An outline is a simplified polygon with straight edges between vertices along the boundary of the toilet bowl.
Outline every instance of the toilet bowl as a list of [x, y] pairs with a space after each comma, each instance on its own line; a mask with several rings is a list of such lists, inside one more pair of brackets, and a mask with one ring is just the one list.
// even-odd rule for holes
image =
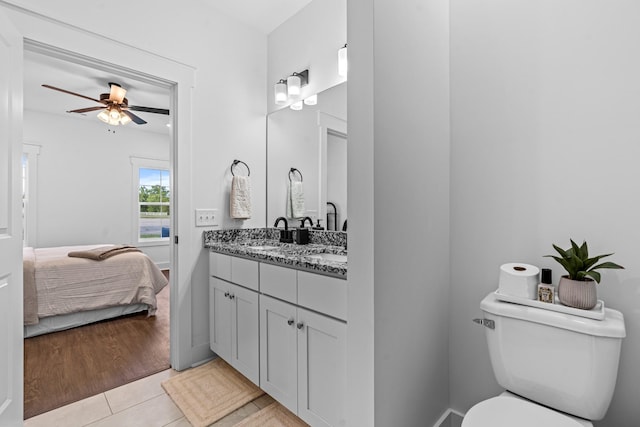
[[466, 414], [462, 422], [462, 427], [539, 427], [543, 426], [564, 427], [593, 427], [593, 424], [589, 421], [553, 410], [517, 396], [508, 392], [503, 392], [501, 395], [482, 401], [471, 408]]

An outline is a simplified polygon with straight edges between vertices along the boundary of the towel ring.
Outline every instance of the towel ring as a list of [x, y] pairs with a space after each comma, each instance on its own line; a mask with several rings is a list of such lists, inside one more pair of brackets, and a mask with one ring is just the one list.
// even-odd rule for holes
[[238, 163], [242, 163], [246, 168], [248, 172], [248, 175], [246, 176], [250, 176], [250, 169], [246, 163], [242, 161], [238, 160], [234, 160], [231, 166], [231, 172], [233, 176], [235, 176], [234, 172], [234, 168]]
[[300, 178], [300, 182], [304, 181], [303, 180], [303, 177], [301, 173], [298, 169], [294, 168], [291, 168], [289, 172], [288, 178], [289, 176], [289, 181], [292, 182], [291, 176], [293, 172], [294, 175], [296, 171], [299, 174]]

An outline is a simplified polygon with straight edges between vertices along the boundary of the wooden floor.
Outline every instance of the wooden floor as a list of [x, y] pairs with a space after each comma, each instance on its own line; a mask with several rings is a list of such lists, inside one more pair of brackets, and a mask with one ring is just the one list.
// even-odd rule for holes
[[24, 344], [24, 419], [28, 418], [50, 410], [111, 389], [169, 368], [169, 285], [157, 295], [158, 305], [156, 316], [150, 317], [144, 312], [63, 331], [25, 339]]

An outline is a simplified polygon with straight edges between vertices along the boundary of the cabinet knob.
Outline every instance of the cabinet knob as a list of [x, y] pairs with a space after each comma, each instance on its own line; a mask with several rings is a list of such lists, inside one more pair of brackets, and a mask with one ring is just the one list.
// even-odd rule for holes
[[301, 330], [304, 326], [304, 323], [300, 322], [296, 324], [297, 328]]
[[229, 298], [232, 300], [236, 297], [235, 296], [234, 294], [230, 294]]
[[224, 295], [225, 297], [229, 297], [230, 293], [229, 295], [229, 292], [225, 292]]
[[292, 318], [287, 321], [288, 325], [293, 325], [294, 323], [294, 319]]

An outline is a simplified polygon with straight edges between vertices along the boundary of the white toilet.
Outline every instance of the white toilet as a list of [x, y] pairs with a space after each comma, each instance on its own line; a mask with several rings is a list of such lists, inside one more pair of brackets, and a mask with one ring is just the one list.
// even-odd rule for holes
[[605, 319], [597, 320], [500, 301], [491, 293], [481, 302], [490, 357], [495, 376], [499, 384], [507, 390], [500, 395], [478, 403], [469, 410], [463, 419], [462, 427], [537, 427], [541, 426], [570, 427], [592, 426], [591, 420], [599, 420], [603, 418], [610, 404], [616, 383], [621, 343], [625, 335], [624, 319], [619, 311], [605, 308]]

